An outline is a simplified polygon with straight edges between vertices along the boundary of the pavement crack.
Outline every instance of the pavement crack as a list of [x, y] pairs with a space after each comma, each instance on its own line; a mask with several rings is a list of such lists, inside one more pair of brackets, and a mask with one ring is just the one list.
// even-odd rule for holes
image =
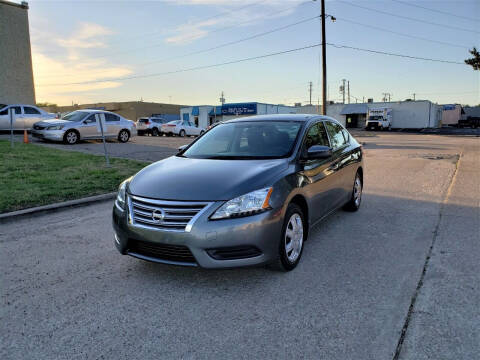
[[455, 169], [450, 181], [450, 183], [447, 189], [445, 197], [440, 206], [440, 209], [433, 233], [432, 240], [426, 256], [420, 278], [411, 299], [408, 311], [397, 344], [392, 360], [399, 360], [402, 349], [411, 318], [414, 312], [416, 301], [424, 282], [425, 277], [436, 241], [438, 234], [445, 206], [448, 200], [455, 182], [456, 176], [458, 172], [460, 161], [463, 154], [463, 149], [455, 164]]

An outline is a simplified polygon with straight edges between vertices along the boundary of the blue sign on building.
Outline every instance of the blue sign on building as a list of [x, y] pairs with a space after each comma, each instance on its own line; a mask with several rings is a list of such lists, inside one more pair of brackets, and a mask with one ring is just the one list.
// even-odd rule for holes
[[455, 104], [445, 104], [447, 105], [443, 105], [443, 110], [455, 110], [456, 106]]
[[221, 111], [222, 115], [252, 115], [257, 114], [257, 103], [238, 103], [234, 104], [226, 104], [222, 105]]

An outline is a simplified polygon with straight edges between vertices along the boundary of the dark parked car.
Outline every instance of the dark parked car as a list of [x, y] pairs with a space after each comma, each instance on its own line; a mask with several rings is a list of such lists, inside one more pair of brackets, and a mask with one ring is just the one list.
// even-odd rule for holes
[[163, 263], [210, 268], [224, 268], [272, 263], [281, 270], [293, 270], [302, 256], [303, 245], [312, 226], [340, 207], [354, 212], [360, 207], [364, 173], [362, 147], [341, 124], [332, 118], [315, 115], [264, 115], [230, 120], [216, 126], [171, 157], [150, 165], [122, 183], [113, 210], [113, 225], [115, 232], [115, 244], [120, 252], [145, 260]]

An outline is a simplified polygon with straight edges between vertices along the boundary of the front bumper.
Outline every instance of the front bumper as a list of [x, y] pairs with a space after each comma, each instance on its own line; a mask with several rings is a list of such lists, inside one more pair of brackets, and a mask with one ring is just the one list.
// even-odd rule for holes
[[43, 139], [54, 141], [63, 141], [63, 139], [65, 132], [64, 130], [38, 130], [32, 129], [31, 132], [32, 136]]
[[[283, 220], [280, 211], [274, 209], [255, 215], [240, 218], [216, 220], [212, 221], [207, 218], [224, 202], [216, 202], [196, 220], [189, 232], [184, 231], [176, 232], [149, 229], [132, 224], [128, 217], [128, 209], [122, 212], [117, 206], [113, 206], [113, 226], [115, 233], [115, 244], [120, 253], [129, 255], [146, 260], [162, 263], [189, 266], [199, 266], [205, 268], [228, 268], [258, 265], [268, 263], [277, 258]], [[138, 244], [151, 248], [161, 248], [161, 254], [170, 254], [174, 251], [180, 251], [182, 257], [189, 250], [193, 258], [187, 261], [182, 261], [175, 257], [158, 256], [138, 251]], [[237, 256], [231, 256], [232, 252]], [[222, 256], [226, 254], [231, 257]]]

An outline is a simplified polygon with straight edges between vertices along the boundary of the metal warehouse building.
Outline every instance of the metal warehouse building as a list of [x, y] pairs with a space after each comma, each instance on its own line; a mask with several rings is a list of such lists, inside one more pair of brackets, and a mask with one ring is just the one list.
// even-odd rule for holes
[[216, 122], [232, 119], [241, 116], [247, 116], [269, 114], [293, 114], [297, 113], [298, 108], [290, 106], [269, 104], [254, 102], [248, 102], [244, 103], [229, 103], [217, 106], [207, 105], [185, 107], [180, 109], [180, 115], [181, 119], [190, 121], [198, 127], [205, 128]]
[[2, 0], [0, 0], [0, 104], [13, 104], [18, 103], [31, 104], [35, 104], [35, 97], [32, 66], [28, 16], [28, 5], [25, 1], [20, 4]]
[[[388, 108], [392, 109], [392, 128], [397, 129], [409, 129], [436, 128], [441, 126], [443, 109], [442, 105], [438, 105], [426, 100], [419, 100], [417, 101], [381, 102], [346, 104], [341, 103], [329, 104], [327, 107], [327, 115], [336, 119], [341, 123], [348, 128], [361, 128], [365, 127], [368, 110], [375, 108]], [[298, 109], [298, 113], [317, 113], [317, 106], [304, 106]]]

